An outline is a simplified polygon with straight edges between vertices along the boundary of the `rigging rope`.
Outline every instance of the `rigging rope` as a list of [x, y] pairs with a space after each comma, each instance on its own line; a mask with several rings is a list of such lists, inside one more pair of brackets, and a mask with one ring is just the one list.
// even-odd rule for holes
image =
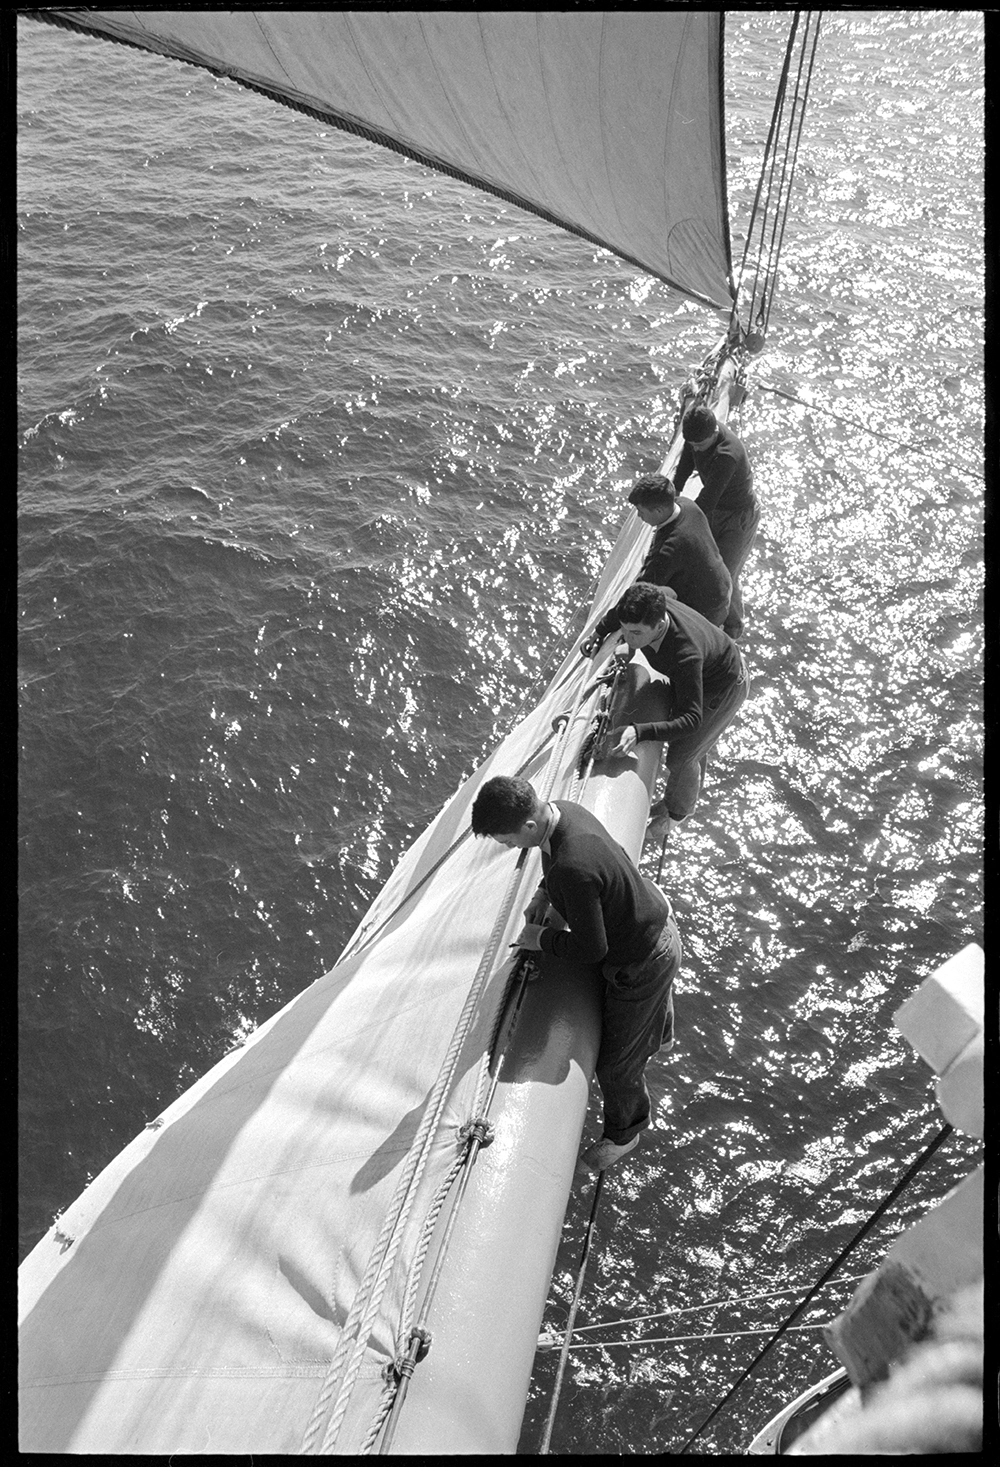
[[861, 1241], [953, 1130], [951, 1124], [946, 1124], [925, 1148], [900, 1180], [841, 1251], [803, 1300], [791, 1313], [744, 1370], [730, 1389], [681, 1447], [678, 1454], [683, 1454], [702, 1433], [770, 1350], [807, 1306], [843, 1261]]
[[[409, 1218], [451, 1088], [458, 1062], [485, 986], [495, 970], [497, 952], [519, 891], [528, 850], [521, 851], [509, 880], [495, 922], [440, 1071], [428, 1101], [422, 1122], [406, 1159], [381, 1232], [344, 1325], [303, 1442], [302, 1453], [313, 1452], [339, 1377], [340, 1387], [318, 1450], [322, 1454], [332, 1454], [368, 1347], [369, 1337]], [[549, 798], [573, 724], [586, 698], [595, 692], [581, 667], [578, 674], [579, 685], [572, 708], [561, 717], [562, 727], [549, 757], [539, 792], [541, 798]], [[489, 1053], [482, 1061], [479, 1091], [488, 1072]], [[386, 1414], [384, 1400], [378, 1411], [380, 1425]], [[496, 1033], [499, 1018], [494, 1022], [493, 1037]]]
[[[627, 1346], [636, 1347], [666, 1343], [687, 1343], [713, 1339], [728, 1339], [742, 1337], [758, 1337], [767, 1330], [765, 1325], [757, 1329], [708, 1333], [698, 1335], [680, 1336], [646, 1337], [606, 1341], [571, 1343], [564, 1347], [572, 1350], [589, 1349], [596, 1350]], [[828, 1327], [829, 1321], [792, 1326], [788, 1332], [823, 1329]]]
[[[787, 151], [782, 173], [783, 197], [783, 207], [777, 212], [781, 222], [773, 257], [773, 268], [770, 272], [766, 309], [761, 328], [762, 334], [766, 334], [776, 287], [778, 267], [782, 251], [791, 195], [797, 166], [799, 148], [818, 41], [820, 22], [820, 12], [806, 12], [806, 24], [792, 107], [792, 120], [790, 131], [795, 128], [795, 139], [790, 164], [787, 169], [787, 186], [785, 186], [785, 167], [788, 163]], [[812, 27], [811, 46], [804, 87], [802, 83], [802, 74], [806, 51], [810, 44], [810, 27]]]
[[572, 1303], [567, 1322], [565, 1338], [558, 1365], [554, 1391], [540, 1449], [540, 1454], [548, 1454], [554, 1422], [559, 1402], [576, 1313], [579, 1307], [605, 1173], [601, 1170], [598, 1175], [584, 1241]]
[[[768, 392], [805, 407], [821, 415], [828, 416], [873, 436], [895, 444], [907, 450], [935, 453], [933, 441], [913, 442], [907, 441], [873, 428], [859, 421], [846, 417], [820, 405], [768, 384], [756, 383], [755, 391]], [[950, 454], [944, 449], [936, 450], [936, 455], [944, 459], [950, 464], [954, 463], [957, 450]]]
[[[483, 987], [492, 974], [496, 951], [518, 890], [526, 851], [521, 852], [442, 1070], [428, 1100], [424, 1118], [407, 1158], [377, 1243], [347, 1318], [303, 1442], [302, 1452], [313, 1452], [339, 1375], [340, 1388], [318, 1451], [327, 1455], [334, 1450], [408, 1217], [413, 1205], [449, 1089], [453, 1071]], [[362, 1445], [362, 1453], [369, 1453], [384, 1426], [386, 1432], [379, 1452], [387, 1451], [415, 1363], [426, 1353], [427, 1333], [423, 1326], [447, 1250], [447, 1244], [481, 1141], [477, 1141], [454, 1165], [440, 1187], [424, 1221], [408, 1277], [401, 1318], [400, 1340], [402, 1348], [386, 1371], [386, 1387]], [[411, 1327], [421, 1270], [441, 1208], [457, 1176], [462, 1177], [417, 1326]], [[595, 733], [574, 762], [569, 797], [579, 799], [590, 777], [600, 737], [608, 720], [611, 698], [624, 668], [619, 664], [600, 707]], [[541, 798], [549, 799], [569, 731], [587, 697], [595, 693], [604, 679], [592, 684], [582, 677], [572, 709], [561, 716], [562, 728], [546, 764], [546, 777], [538, 792]], [[490, 1072], [491, 1053], [509, 1005], [507, 996], [499, 1004], [490, 1044], [481, 1062], [476, 1095], [476, 1116], [484, 1120], [499, 1080], [500, 1064], [496, 1064], [484, 1109], [478, 1105]], [[371, 933], [359, 932], [358, 945], [343, 956], [352, 956], [368, 945], [468, 836], [465, 831]], [[522, 974], [514, 1008], [518, 1013], [527, 981], [528, 963], [512, 969], [507, 995], [518, 971]], [[586, 1261], [604, 1173], [598, 1178], [583, 1267]], [[518, 769], [519, 774], [537, 758], [551, 735]], [[725, 354], [725, 342], [716, 355], [720, 361]]]
[[[426, 1326], [446, 1258], [451, 1237], [479, 1149], [493, 1138], [476, 1132], [476, 1126], [489, 1130], [486, 1119], [491, 1109], [506, 1053], [516, 1028], [532, 966], [529, 952], [522, 951], [510, 976], [508, 991], [511, 1000], [500, 1003], [481, 1067], [473, 1108], [477, 1120], [470, 1124], [473, 1135], [467, 1152], [449, 1177], [434, 1215], [425, 1222], [420, 1246], [412, 1264], [406, 1297], [401, 1314], [400, 1337], [407, 1342], [397, 1357], [392, 1378], [387, 1375], [387, 1386], [379, 1411], [362, 1448], [362, 1453], [370, 1449], [388, 1416], [379, 1454], [387, 1454], [415, 1365], [425, 1351], [430, 1337]], [[593, 734], [584, 741], [584, 752], [574, 764], [571, 789], [581, 795], [590, 777], [595, 752], [608, 719], [613, 694], [624, 672], [619, 662], [610, 680], [602, 679], [588, 688], [586, 679], [573, 714], [564, 715], [563, 743], [579, 707], [604, 681], [609, 681], [593, 723]], [[419, 1320], [412, 1326], [423, 1263], [444, 1197], [457, 1174], [461, 1179], [424, 1296]], [[555, 779], [555, 768], [551, 760], [545, 796], [550, 795]], [[580, 769], [589, 752], [585, 773]], [[502, 1045], [497, 1041], [506, 1027]], [[482, 1088], [490, 1080], [484, 1096]]]
[[[400, 1339], [407, 1341], [393, 1367], [387, 1367], [387, 1393], [391, 1414], [380, 1448], [380, 1455], [388, 1453], [413, 1369], [426, 1352], [430, 1339], [427, 1323], [447, 1255], [451, 1237], [479, 1150], [493, 1139], [487, 1120], [506, 1053], [526, 990], [530, 965], [527, 954], [522, 952], [511, 974], [510, 983], [515, 986], [513, 1006], [503, 1045], [496, 1054], [497, 1039], [509, 1007], [503, 1004], [499, 1007], [482, 1065], [472, 1110], [477, 1119], [467, 1125], [467, 1149], [445, 1180], [434, 1208], [425, 1220], [420, 1245], [411, 1265], [408, 1285], [401, 1315]], [[419, 1319], [413, 1324], [424, 1262], [441, 1208], [456, 1177], [460, 1177], [459, 1188], [453, 1200], [446, 1227], [424, 1295]], [[387, 1407], [370, 1430], [362, 1450], [363, 1454], [374, 1441], [388, 1412]], [[493, 1072], [486, 1097], [481, 1094], [485, 1076]]]
[[[576, 1334], [604, 1328], [618, 1327], [633, 1323], [645, 1322], [665, 1318], [677, 1318], [692, 1313], [741, 1305], [747, 1303], [799, 1293], [802, 1285], [748, 1295], [711, 1300], [695, 1306], [659, 1311], [649, 1314], [614, 1319], [577, 1327]], [[539, 1349], [554, 1347], [559, 1342], [556, 1337], [542, 1335], [539, 1341]], [[838, 1279], [838, 1284], [859, 1282], [869, 1275], [858, 1275]]]
[[[820, 12], [794, 11], [745, 242], [730, 320], [729, 334], [732, 341], [740, 338], [738, 312], [756, 232], [756, 252], [747, 318], [756, 333], [742, 337], [748, 349], [759, 350], [768, 329], [783, 243], [820, 28]], [[792, 95], [788, 102], [788, 85], [803, 12], [805, 16]]]

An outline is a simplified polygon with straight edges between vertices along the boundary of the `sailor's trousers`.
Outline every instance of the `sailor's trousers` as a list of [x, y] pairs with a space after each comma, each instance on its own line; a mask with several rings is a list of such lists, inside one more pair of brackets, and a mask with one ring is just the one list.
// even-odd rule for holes
[[660, 805], [674, 820], [682, 820], [692, 812], [698, 801], [709, 755], [722, 733], [735, 716], [749, 692], [749, 675], [741, 656], [741, 675], [719, 698], [704, 703], [702, 721], [697, 728], [669, 743], [666, 756], [667, 783]]
[[760, 508], [756, 504], [751, 508], [738, 514], [722, 515], [717, 512], [711, 520], [712, 533], [721, 556], [731, 577], [732, 589], [728, 611], [722, 623], [722, 629], [733, 639], [740, 638], [744, 627], [744, 610], [739, 576], [753, 546], [761, 516]]
[[682, 960], [681, 942], [673, 917], [669, 916], [651, 954], [641, 962], [609, 975], [605, 967], [605, 989], [602, 1012], [602, 1035], [595, 1073], [604, 1099], [604, 1136], [621, 1145], [651, 1124], [651, 1100], [643, 1073], [651, 1057], [673, 1038], [673, 1011], [672, 986]]

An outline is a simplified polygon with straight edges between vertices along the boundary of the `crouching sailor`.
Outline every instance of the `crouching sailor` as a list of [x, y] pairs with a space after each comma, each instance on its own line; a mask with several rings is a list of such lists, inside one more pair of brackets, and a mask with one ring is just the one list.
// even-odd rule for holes
[[662, 740], [668, 744], [666, 757], [667, 783], [663, 797], [651, 807], [648, 834], [657, 838], [668, 835], [672, 824], [689, 816], [698, 801], [709, 754], [742, 705], [749, 691], [749, 677], [738, 646], [725, 633], [671, 595], [669, 589], [637, 582], [627, 590], [617, 606], [620, 628], [631, 651], [640, 649], [649, 665], [670, 679], [672, 702], [670, 720], [635, 724], [612, 730], [619, 738], [611, 753], [629, 755], [640, 740]]
[[497, 776], [487, 781], [477, 795], [471, 815], [473, 833], [491, 837], [509, 848], [540, 848], [543, 880], [524, 913], [525, 923], [516, 945], [564, 960], [600, 967], [603, 976], [602, 1035], [595, 1073], [603, 1095], [604, 1125], [600, 1141], [582, 1153], [578, 1170], [602, 1171], [634, 1149], [651, 1120], [651, 1100], [643, 1074], [652, 1055], [673, 1045], [672, 985], [681, 963], [681, 945], [669, 903], [660, 888], [642, 874], [593, 813], [573, 801], [542, 801], [529, 783], [517, 777]]

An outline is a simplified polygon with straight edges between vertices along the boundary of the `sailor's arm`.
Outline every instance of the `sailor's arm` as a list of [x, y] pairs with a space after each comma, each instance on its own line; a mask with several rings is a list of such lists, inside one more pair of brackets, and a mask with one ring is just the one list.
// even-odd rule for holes
[[669, 720], [637, 723], [613, 728], [611, 738], [617, 737], [617, 745], [612, 745], [612, 754], [627, 754], [632, 752], [638, 742], [653, 741], [669, 742], [697, 729], [703, 720], [703, 668], [701, 659], [693, 654], [679, 658], [669, 674], [673, 693], [673, 715]]
[[693, 451], [689, 442], [685, 441], [682, 451], [673, 475], [673, 481], [678, 495], [681, 491], [694, 469], [694, 460]]
[[702, 487], [694, 501], [710, 521], [723, 495], [733, 480], [739, 467], [737, 460], [731, 453], [715, 451], [702, 473]]
[[542, 927], [539, 932], [539, 949], [557, 957], [592, 964], [601, 963], [607, 954], [608, 945], [602, 908], [597, 888], [592, 882], [576, 874], [566, 881], [557, 894], [560, 905], [557, 911], [561, 911], [567, 924], [567, 930], [556, 931], [552, 926]]

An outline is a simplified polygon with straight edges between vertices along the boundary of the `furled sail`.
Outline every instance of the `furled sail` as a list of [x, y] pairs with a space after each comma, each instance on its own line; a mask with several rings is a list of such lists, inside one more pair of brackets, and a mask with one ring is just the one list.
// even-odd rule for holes
[[32, 14], [203, 66], [443, 171], [461, 177], [592, 241], [704, 303], [728, 308], [731, 295], [723, 130], [722, 12], [630, 8], [606, 11], [238, 10], [45, 10]]
[[[469, 834], [470, 807], [481, 783], [493, 774], [518, 772], [558, 798], [572, 795], [581, 745], [595, 708], [593, 673], [573, 648], [537, 706], [458, 792], [403, 859], [336, 967], [305, 990], [147, 1126], [67, 1210], [21, 1266], [21, 1448], [55, 1453], [358, 1453], [369, 1441], [411, 1291], [423, 1285], [422, 1252], [434, 1238], [434, 1208], [447, 1191], [466, 1125], [481, 1113], [490, 1045], [512, 964], [507, 949], [540, 874], [537, 852], [518, 870], [512, 852]], [[430, 1360], [414, 1381], [397, 1452], [513, 1452], [586, 1106], [593, 1052], [581, 1059], [574, 1048], [597, 1021], [567, 1017], [578, 997], [544, 982], [528, 989], [536, 1008], [507, 1098], [492, 1107], [499, 1137], [475, 1167], [464, 1231], [453, 1240]], [[631, 514], [601, 580], [594, 616], [629, 584], [649, 531]], [[604, 796], [618, 812], [631, 799], [640, 844], [648, 803], [633, 770], [619, 767]]]

